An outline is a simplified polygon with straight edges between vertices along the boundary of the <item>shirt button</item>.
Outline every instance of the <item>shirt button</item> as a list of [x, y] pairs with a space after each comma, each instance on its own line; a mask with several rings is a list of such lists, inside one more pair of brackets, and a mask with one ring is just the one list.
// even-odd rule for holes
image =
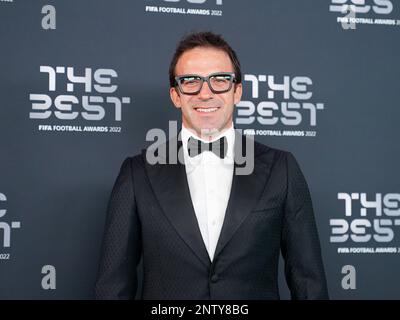
[[214, 221], [216, 220], [212, 221], [212, 225], [215, 226], [216, 225], [216, 221]]
[[219, 278], [217, 274], [215, 274], [211, 277], [211, 281], [215, 283], [216, 282], [220, 279]]

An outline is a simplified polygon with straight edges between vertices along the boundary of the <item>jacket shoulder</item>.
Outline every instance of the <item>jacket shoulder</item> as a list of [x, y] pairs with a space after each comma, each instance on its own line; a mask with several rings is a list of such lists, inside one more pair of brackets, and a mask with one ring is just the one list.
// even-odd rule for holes
[[135, 168], [139, 167], [144, 167], [143, 154], [141, 153], [139, 153], [135, 155], [126, 156], [121, 165], [121, 169], [124, 169], [129, 168], [131, 172]]
[[268, 145], [261, 143], [257, 141], [254, 141], [254, 147], [255, 157], [260, 159], [263, 160], [276, 162], [276, 161], [280, 162], [282, 161], [286, 162], [287, 158], [293, 157], [293, 154], [289, 151], [277, 148], [272, 147]]

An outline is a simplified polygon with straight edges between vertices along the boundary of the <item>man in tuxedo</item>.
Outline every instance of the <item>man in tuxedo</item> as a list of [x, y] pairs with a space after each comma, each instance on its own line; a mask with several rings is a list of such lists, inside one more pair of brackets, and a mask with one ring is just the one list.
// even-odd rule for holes
[[[292, 299], [328, 299], [328, 294], [318, 235], [308, 186], [296, 160], [291, 153], [269, 147], [242, 135], [234, 129], [233, 120], [234, 105], [241, 100], [242, 91], [240, 63], [234, 51], [221, 36], [208, 32], [187, 35], [178, 45], [170, 67], [170, 94], [172, 102], [182, 113], [182, 128], [180, 134], [159, 147], [157, 156], [167, 161], [150, 162], [151, 148], [144, 149], [141, 154], [125, 159], [113, 188], [108, 209], [99, 271], [95, 288], [95, 297], [99, 299], [134, 299], [138, 287], [137, 266], [143, 258], [143, 289], [141, 295], [142, 299], [279, 299], [278, 280], [278, 261], [281, 252], [285, 262], [285, 275]], [[238, 161], [243, 153], [242, 145], [253, 145], [245, 158], [252, 163], [250, 172], [239, 173], [241, 166]], [[171, 155], [175, 155], [174, 144], [182, 161], [171, 161]]]

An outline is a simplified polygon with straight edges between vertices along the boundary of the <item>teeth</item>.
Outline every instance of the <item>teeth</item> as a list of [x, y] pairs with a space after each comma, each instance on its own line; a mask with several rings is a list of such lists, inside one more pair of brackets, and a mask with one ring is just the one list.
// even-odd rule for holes
[[196, 110], [200, 112], [213, 112], [217, 110], [219, 108], [197, 108]]

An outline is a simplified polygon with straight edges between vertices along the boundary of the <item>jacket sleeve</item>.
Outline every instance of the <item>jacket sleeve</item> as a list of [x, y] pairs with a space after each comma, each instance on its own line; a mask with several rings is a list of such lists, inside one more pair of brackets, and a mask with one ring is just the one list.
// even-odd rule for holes
[[329, 299], [325, 274], [322, 260], [320, 244], [315, 220], [313, 210], [312, 202], [307, 183], [295, 158], [291, 153], [287, 153], [286, 158], [287, 180], [287, 191], [284, 209], [284, 218], [281, 242], [281, 249], [285, 264], [285, 275], [288, 286], [290, 290], [292, 299]]
[[140, 222], [137, 213], [133, 184], [132, 163], [132, 158], [128, 158], [123, 162], [118, 176], [113, 187], [108, 206], [103, 240], [102, 244], [100, 262], [95, 287], [95, 299], [134, 299], [137, 288], [137, 275], [136, 268], [141, 256], [141, 237]]

